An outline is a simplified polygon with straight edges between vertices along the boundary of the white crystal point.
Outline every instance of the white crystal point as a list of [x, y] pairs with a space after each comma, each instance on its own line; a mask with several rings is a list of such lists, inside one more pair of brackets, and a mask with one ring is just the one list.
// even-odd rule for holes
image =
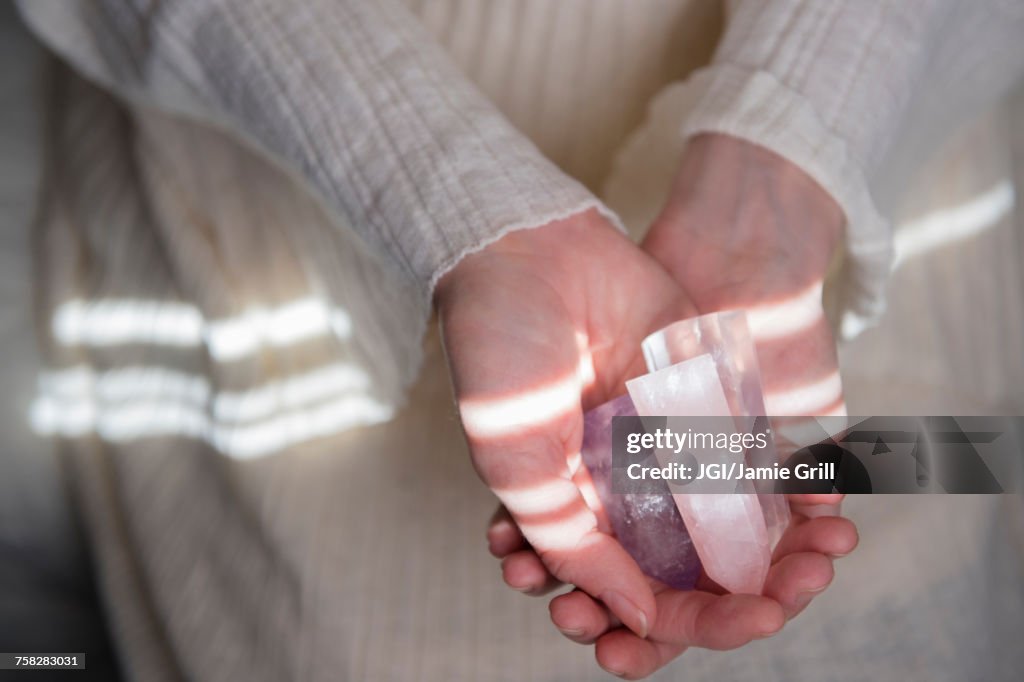
[[[743, 311], [734, 310], [709, 314], [673, 323], [647, 337], [642, 345], [649, 372], [654, 372], [704, 354], [710, 354], [714, 361], [720, 381], [730, 408], [728, 414], [738, 418], [754, 418], [766, 415], [755, 347]], [[774, 482], [763, 480], [754, 483], [765, 519], [771, 550], [775, 547], [790, 522], [790, 508], [784, 496], [773, 492]], [[753, 467], [770, 467], [778, 461], [778, 455], [773, 442], [770, 448], [753, 448], [749, 450], [747, 464]]]
[[[760, 594], [769, 568], [771, 550], [764, 516], [756, 494], [724, 494], [701, 493], [697, 494], [672, 494], [708, 577], [732, 593]], [[627, 388], [640, 416], [679, 416], [712, 417], [731, 416], [730, 408], [721, 384], [715, 362], [710, 354], [705, 354], [627, 382]], [[726, 451], [710, 453], [714, 459], [726, 462], [744, 456]], [[656, 455], [663, 466], [670, 455], [656, 451]]]
[[627, 388], [640, 415], [677, 416], [728, 416], [732, 414], [720, 381], [712, 354], [705, 353], [673, 364], [626, 382]]
[[698, 494], [674, 496], [706, 574], [723, 588], [734, 594], [761, 595], [770, 565], [770, 554], [767, 535], [759, 502], [755, 494]]

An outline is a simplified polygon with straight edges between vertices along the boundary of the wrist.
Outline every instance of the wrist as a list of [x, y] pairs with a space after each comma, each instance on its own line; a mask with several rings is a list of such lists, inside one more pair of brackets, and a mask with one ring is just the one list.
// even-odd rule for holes
[[824, 277], [842, 237], [845, 220], [842, 211], [829, 194], [798, 166], [769, 150], [737, 138], [719, 134], [702, 134], [690, 139], [682, 157], [667, 204], [643, 244], [691, 294], [700, 299], [703, 290], [727, 282], [744, 290], [744, 297], [774, 297], [780, 288], [808, 286]]
[[527, 267], [536, 272], [548, 274], [553, 280], [565, 272], [580, 271], [580, 264], [586, 262], [586, 250], [597, 248], [607, 239], [622, 239], [621, 235], [594, 209], [590, 209], [536, 226], [514, 230], [478, 250], [466, 254], [446, 273], [439, 279], [434, 291], [435, 305], [442, 306], [446, 300], [451, 300], [464, 282], [479, 282], [486, 271], [501, 267]]

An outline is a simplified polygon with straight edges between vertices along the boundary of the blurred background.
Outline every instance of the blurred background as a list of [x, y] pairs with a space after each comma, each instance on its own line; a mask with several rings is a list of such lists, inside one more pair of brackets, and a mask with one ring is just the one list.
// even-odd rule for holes
[[[0, 652], [87, 652], [87, 671], [75, 671], [75, 680], [120, 680], [94, 581], [88, 551], [51, 442], [32, 433], [27, 416], [36, 387], [40, 359], [35, 344], [32, 296], [31, 222], [40, 167], [41, 133], [38, 75], [43, 56], [39, 46], [23, 26], [12, 3], [0, 3], [0, 349], [0, 525]], [[59, 677], [59, 672], [36, 671], [20, 674], [41, 680]]]

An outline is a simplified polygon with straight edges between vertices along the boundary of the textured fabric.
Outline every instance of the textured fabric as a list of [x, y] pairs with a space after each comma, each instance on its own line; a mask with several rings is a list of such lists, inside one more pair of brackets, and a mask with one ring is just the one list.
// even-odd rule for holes
[[729, 24], [711, 66], [694, 77], [694, 86], [703, 93], [683, 124], [684, 135], [715, 131], [743, 137], [791, 159], [820, 183], [839, 203], [847, 218], [847, 260], [838, 298], [843, 335], [854, 336], [881, 316], [892, 257], [890, 225], [877, 208], [876, 194], [881, 194], [883, 210], [892, 210], [911, 172], [956, 125], [1006, 93], [1024, 71], [1024, 4], [1000, 0], [966, 3], [955, 0], [897, 0], [867, 3], [739, 0], [731, 4]]
[[[265, 1], [79, 2], [23, 2], [25, 18], [51, 46], [84, 73], [139, 107], [153, 107], [229, 130], [274, 159], [325, 203], [336, 231], [354, 231], [382, 263], [377, 277], [359, 280], [346, 271], [342, 276], [364, 291], [387, 276], [417, 299], [418, 309], [387, 330], [392, 334], [419, 341], [427, 317], [433, 285], [459, 258], [516, 228], [531, 227], [601, 204], [577, 182], [562, 173], [496, 111], [456, 69], [405, 8], [398, 2]], [[417, 364], [404, 372], [407, 384]]]
[[[587, 651], [556, 636], [543, 605], [504, 588], [481, 534], [494, 500], [475, 479], [453, 412], [436, 335], [428, 335], [425, 369], [406, 408], [385, 425], [335, 432], [389, 417], [416, 373], [431, 281], [455, 258], [514, 228], [593, 205], [594, 197], [550, 163], [458, 74], [465, 72], [548, 157], [593, 188], [623, 177], [663, 187], [672, 166], [614, 154], [655, 93], [683, 92], [688, 108], [651, 140], [657, 149], [679, 148], [684, 116], [726, 105], [726, 75], [671, 85], [706, 59], [721, 19], [708, 3], [612, 1], [413, 2], [413, 15], [389, 2], [195, 2], [125, 3], [28, 0], [21, 9], [41, 36], [92, 82], [59, 68], [51, 104], [50, 156], [37, 238], [40, 312], [51, 364], [34, 417], [38, 426], [62, 433], [126, 667], [135, 680], [604, 679]], [[1012, 498], [871, 499], [848, 504], [864, 535], [863, 548], [839, 566], [838, 584], [780, 636], [728, 654], [692, 651], [659, 679], [796, 678], [812, 668], [819, 678], [1010, 679], [1024, 662], [1010, 639], [1020, 628], [1021, 535]], [[851, 412], [1020, 410], [1020, 363], [1009, 360], [1024, 327], [1013, 289], [1021, 281], [1012, 220], [1004, 212], [970, 252], [956, 245], [907, 263], [893, 301], [901, 313], [848, 349], [844, 369]], [[998, 118], [983, 127], [989, 144], [968, 143], [944, 153], [918, 193], [917, 213], [963, 199], [1003, 171], [1007, 121]], [[787, 32], [830, 23], [813, 3], [788, 19], [743, 24], [739, 6], [710, 73], [737, 73], [726, 48], [778, 37], [770, 52], [812, 66], [843, 41], [787, 39]], [[969, 334], [964, 321], [992, 312], [972, 302], [993, 292], [975, 280], [955, 281], [962, 252], [969, 262], [991, 262], [1006, 291], [999, 333]], [[823, 104], [782, 71], [753, 69], [759, 95], [784, 85], [806, 114]], [[832, 136], [846, 116], [863, 116], [839, 99], [818, 130]], [[914, 375], [905, 358], [930, 341], [930, 362]], [[867, 49], [891, 47], [887, 23], [879, 19]], [[878, 174], [922, 157], [893, 151], [901, 163], [875, 159]], [[862, 138], [870, 142], [903, 118], [898, 110]], [[956, 169], [984, 183], [949, 192]], [[964, 54], [964, 65], [982, 59], [996, 39]], [[943, 92], [946, 84], [914, 80], [913, 92]], [[858, 178], [835, 175], [839, 200]], [[767, 18], [788, 3], [758, 3]], [[277, 455], [240, 463], [221, 456]], [[940, 280], [951, 300], [930, 298]], [[736, 39], [737, 25], [757, 34]]]
[[409, 4], [434, 38], [444, 47], [458, 66], [549, 159], [596, 192], [601, 188], [622, 141], [643, 119], [649, 100], [667, 84], [681, 80], [710, 59], [721, 31], [723, 9], [721, 3], [653, 0], [614, 1], [572, 0], [500, 0], [496, 1], [410, 0]]

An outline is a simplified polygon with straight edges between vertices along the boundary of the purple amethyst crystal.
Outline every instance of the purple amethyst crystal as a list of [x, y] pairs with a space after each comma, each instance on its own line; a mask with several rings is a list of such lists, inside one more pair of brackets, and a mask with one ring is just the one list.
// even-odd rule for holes
[[656, 482], [663, 490], [656, 494], [612, 493], [612, 418], [616, 416], [637, 416], [630, 396], [624, 395], [585, 413], [582, 459], [589, 471], [599, 498], [605, 510], [617, 539], [645, 573], [675, 589], [687, 590], [693, 588], [701, 569], [701, 564], [676, 504], [665, 481]]

